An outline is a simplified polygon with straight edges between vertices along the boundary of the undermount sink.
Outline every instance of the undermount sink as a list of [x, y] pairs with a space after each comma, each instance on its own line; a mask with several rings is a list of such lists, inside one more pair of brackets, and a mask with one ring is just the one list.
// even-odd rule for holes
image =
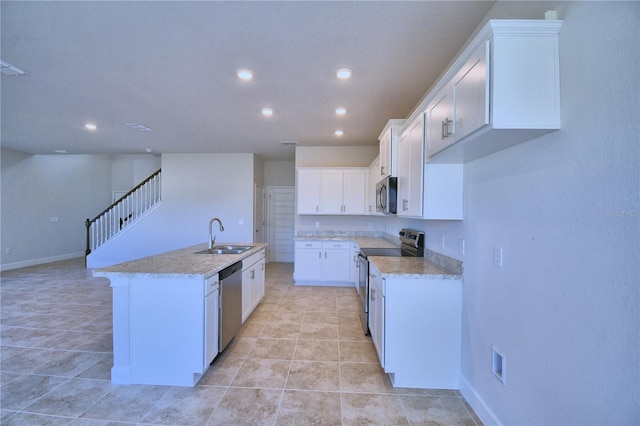
[[196, 254], [240, 254], [245, 252], [253, 248], [253, 246], [239, 245], [219, 245], [209, 249], [207, 249], [196, 252]]

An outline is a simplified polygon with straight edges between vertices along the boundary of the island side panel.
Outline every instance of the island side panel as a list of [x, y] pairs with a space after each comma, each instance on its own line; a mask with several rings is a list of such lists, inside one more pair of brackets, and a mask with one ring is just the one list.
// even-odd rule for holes
[[109, 278], [112, 291], [113, 333], [113, 360], [114, 364], [111, 370], [111, 379], [112, 383], [121, 384], [131, 384], [130, 355], [129, 306], [130, 302], [129, 295], [129, 277], [123, 276], [105, 275]]
[[204, 294], [202, 278], [191, 279], [182, 277], [162, 278], [139, 277], [130, 281], [130, 333], [131, 378], [133, 383], [144, 384], [194, 386], [203, 373], [204, 345]]

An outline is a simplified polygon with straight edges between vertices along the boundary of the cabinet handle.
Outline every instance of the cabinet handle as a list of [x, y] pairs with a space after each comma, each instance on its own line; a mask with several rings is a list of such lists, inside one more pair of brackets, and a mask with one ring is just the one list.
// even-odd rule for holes
[[371, 291], [371, 301], [375, 301], [375, 289], [372, 288]]
[[316, 206], [316, 212], [320, 211], [319, 210], [319, 206], [317, 204]]
[[453, 122], [447, 118], [442, 122], [442, 139], [448, 138], [452, 133], [450, 129], [450, 126]]
[[402, 204], [403, 202], [403, 211], [409, 210], [408, 209], [408, 201], [407, 199], [403, 199]]
[[445, 126], [446, 124], [444, 120], [441, 123], [441, 139], [444, 140], [446, 138], [445, 133]]
[[255, 277], [255, 270], [251, 270], [251, 277], [249, 278], [254, 279]]
[[325, 256], [324, 256], [326, 260], [327, 256], [327, 252], [324, 253]]
[[320, 251], [319, 253], [319, 257], [321, 260], [322, 256], [322, 254]]
[[385, 166], [381, 166], [381, 175], [384, 175], [385, 173]]

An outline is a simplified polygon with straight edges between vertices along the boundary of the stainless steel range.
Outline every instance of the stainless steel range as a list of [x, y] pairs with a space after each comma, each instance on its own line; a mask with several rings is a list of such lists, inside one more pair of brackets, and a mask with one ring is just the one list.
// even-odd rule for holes
[[424, 257], [424, 232], [403, 228], [399, 233], [401, 244], [400, 248], [361, 248], [358, 258], [359, 262], [359, 270], [358, 293], [361, 307], [360, 311], [360, 315], [365, 335], [369, 335], [368, 318], [369, 308], [368, 304], [369, 298], [369, 265], [368, 256], [389, 256], [398, 257], [402, 256], [413, 257]]

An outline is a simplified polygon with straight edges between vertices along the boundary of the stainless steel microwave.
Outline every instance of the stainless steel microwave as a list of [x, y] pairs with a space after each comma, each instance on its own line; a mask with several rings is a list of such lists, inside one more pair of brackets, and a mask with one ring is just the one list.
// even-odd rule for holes
[[376, 184], [376, 211], [386, 213], [397, 213], [397, 177], [386, 177]]

